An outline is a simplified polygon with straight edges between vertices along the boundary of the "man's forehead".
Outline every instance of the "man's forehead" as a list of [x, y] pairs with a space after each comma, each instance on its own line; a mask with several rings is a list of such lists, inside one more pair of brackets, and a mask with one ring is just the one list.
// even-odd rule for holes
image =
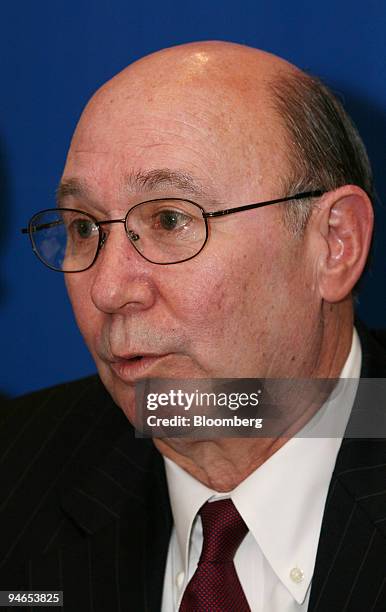
[[[195, 197], [200, 200], [213, 201], [213, 197], [209, 190], [198, 178], [187, 172], [175, 170], [168, 168], [162, 168], [148, 170], [142, 169], [128, 172], [125, 176], [123, 182], [123, 187], [127, 194], [145, 194], [149, 192], [167, 190], [177, 191]], [[62, 205], [68, 197], [82, 198], [92, 200], [94, 196], [94, 186], [83, 179], [69, 177], [62, 180], [59, 185], [56, 193], [58, 206]]]
[[[283, 138], [284, 127], [275, 115], [267, 93], [268, 76], [285, 63], [270, 55], [237, 45], [217, 43], [200, 43], [166, 50], [140, 60], [118, 75], [98, 91], [85, 110], [73, 138], [65, 174], [66, 178], [84, 174], [99, 176], [114, 175], [116, 167], [120, 166], [119, 181], [128, 189], [133, 183], [136, 191], [150, 187], [176, 187], [194, 195], [201, 196], [202, 186], [192, 179], [195, 174], [203, 185], [218, 185], [232, 181], [236, 184], [241, 183], [247, 174], [254, 183], [271, 173], [276, 174], [284, 167]], [[253, 188], [250, 196], [246, 193], [244, 198], [257, 196]], [[229, 193], [238, 202], [238, 195]], [[225, 193], [217, 193], [221, 200]]]

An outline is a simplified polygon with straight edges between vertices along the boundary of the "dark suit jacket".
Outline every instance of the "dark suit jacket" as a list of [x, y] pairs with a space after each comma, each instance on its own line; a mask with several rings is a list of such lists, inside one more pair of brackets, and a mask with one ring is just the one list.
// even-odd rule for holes
[[[63, 590], [65, 612], [160, 612], [164, 572], [172, 521], [162, 458], [149, 440], [135, 438], [133, 429], [120, 409], [114, 404], [96, 376], [29, 395], [13, 402], [1, 412], [3, 418], [0, 431], [0, 590]], [[344, 439], [330, 485], [323, 521], [309, 606], [309, 612], [386, 612], [386, 440]], [[363, 377], [386, 377], [386, 354], [377, 342], [362, 331]]]

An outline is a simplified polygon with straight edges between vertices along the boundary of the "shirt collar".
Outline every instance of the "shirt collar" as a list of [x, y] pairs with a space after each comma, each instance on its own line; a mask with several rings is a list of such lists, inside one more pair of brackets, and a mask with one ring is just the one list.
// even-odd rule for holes
[[185, 573], [188, 566], [189, 545], [191, 529], [194, 521], [199, 510], [204, 503], [217, 492], [207, 487], [199, 481], [194, 478], [170, 459], [164, 457], [169, 494], [174, 523], [180, 555]]
[[[280, 580], [300, 605], [305, 599], [313, 574], [323, 512], [329, 485], [342, 438], [308, 437], [296, 437], [291, 439], [232, 491], [224, 495], [231, 498], [270, 565]], [[205, 486], [169, 459], [164, 457], [170, 499], [179, 550], [184, 571], [188, 566], [189, 545], [191, 529], [199, 509], [209, 498], [225, 496]], [[325, 432], [326, 422], [339, 410], [343, 423], [347, 423], [355, 395], [351, 384], [342, 389], [339, 397], [325, 403], [308, 426], [314, 435], [315, 427]], [[351, 349], [339, 378], [359, 379], [361, 364], [361, 350], [358, 336], [354, 328]], [[294, 580], [292, 571], [297, 569], [302, 571], [302, 580]]]

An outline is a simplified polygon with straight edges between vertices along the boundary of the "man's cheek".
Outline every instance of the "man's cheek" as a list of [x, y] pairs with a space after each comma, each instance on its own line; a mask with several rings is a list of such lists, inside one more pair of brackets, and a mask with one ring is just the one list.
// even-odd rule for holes
[[[77, 324], [90, 350], [91, 350], [92, 339], [95, 337], [100, 326], [99, 320], [102, 314], [98, 312], [93, 303], [90, 296], [90, 291], [86, 283], [79, 277], [74, 279], [75, 275], [65, 275], [65, 282], [69, 297]], [[81, 275], [84, 273], [78, 273]]]
[[218, 321], [222, 319], [225, 308], [226, 310], [227, 296], [226, 298], [227, 289], [224, 283], [219, 279], [209, 281], [205, 280], [194, 290], [190, 289], [189, 292], [181, 292], [179, 315], [180, 321], [184, 327], [192, 327], [197, 328], [197, 332], [203, 333], [207, 329], [212, 330]]

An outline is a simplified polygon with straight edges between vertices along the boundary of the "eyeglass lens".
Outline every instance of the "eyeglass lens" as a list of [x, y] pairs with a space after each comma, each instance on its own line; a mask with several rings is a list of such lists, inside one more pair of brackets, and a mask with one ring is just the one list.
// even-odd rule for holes
[[[185, 200], [169, 199], [144, 202], [132, 208], [126, 218], [125, 228], [128, 238], [137, 251], [146, 259], [155, 263], [177, 263], [194, 257], [202, 248], [205, 243], [207, 235], [206, 223], [200, 208], [195, 204]], [[95, 259], [100, 245], [100, 232], [108, 231], [108, 221], [102, 221], [100, 227], [94, 218], [84, 212], [70, 209], [52, 209], [37, 214], [31, 220], [29, 229], [34, 249], [41, 261], [54, 270], [65, 272], [74, 272], [84, 270], [91, 266]]]

